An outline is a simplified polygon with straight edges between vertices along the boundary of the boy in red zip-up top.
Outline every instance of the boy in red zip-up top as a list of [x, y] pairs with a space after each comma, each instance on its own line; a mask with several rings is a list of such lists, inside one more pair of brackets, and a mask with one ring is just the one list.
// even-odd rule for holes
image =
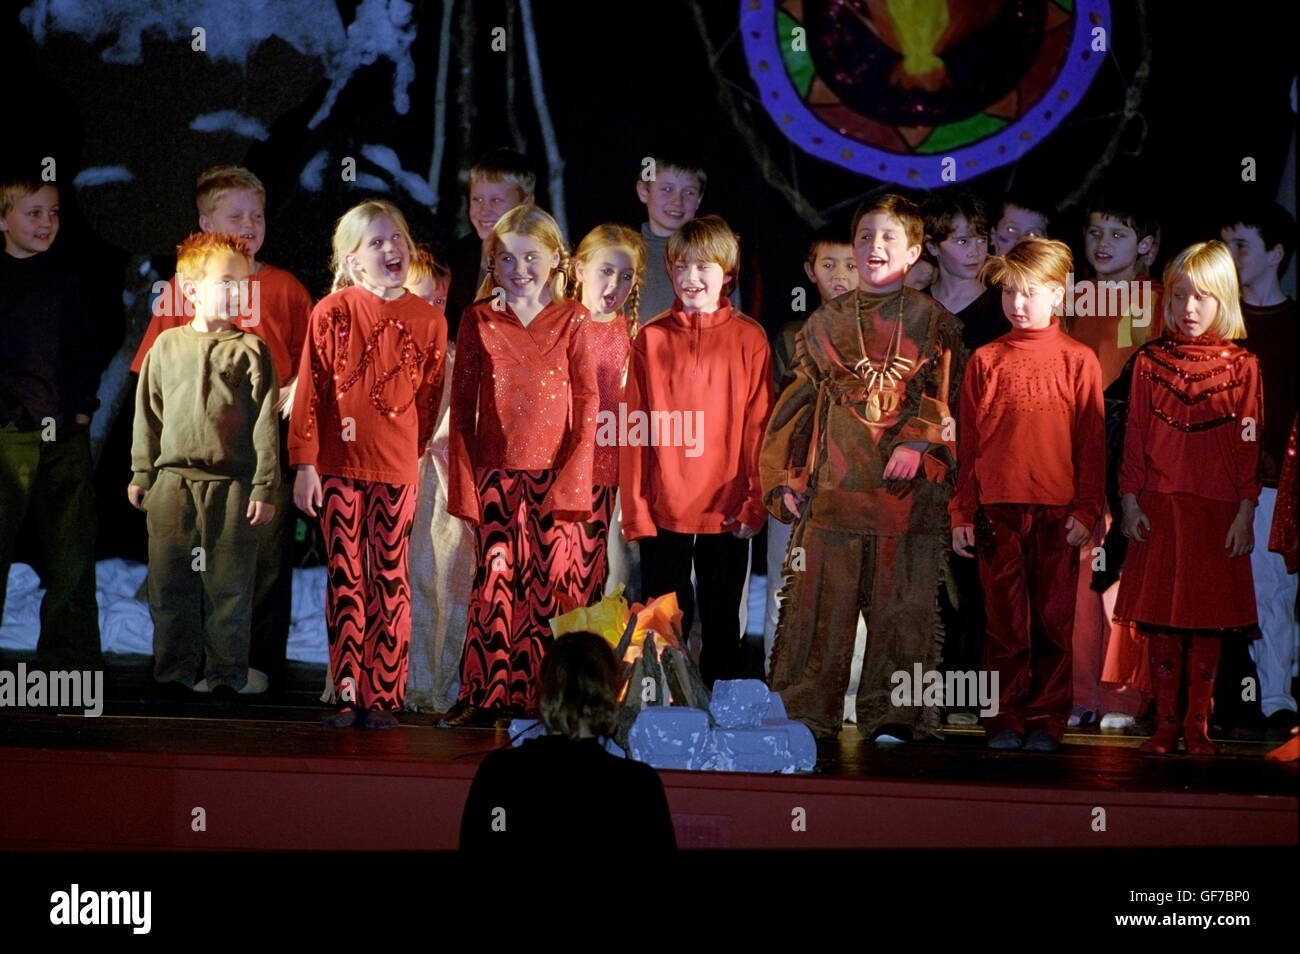
[[623, 416], [620, 421], [620, 482], [624, 536], [629, 541], [641, 540], [643, 587], [647, 599], [675, 591], [683, 614], [683, 632], [691, 630], [696, 601], [690, 578], [694, 566], [702, 628], [701, 673], [706, 683], [739, 676], [739, 608], [749, 563], [749, 539], [762, 528], [765, 516], [758, 473], [758, 452], [772, 404], [771, 362], [766, 333], [758, 323], [734, 309], [725, 297], [737, 280], [740, 247], [736, 236], [720, 217], [709, 215], [687, 222], [670, 237], [665, 254], [676, 297], [671, 309], [651, 319], [632, 344]]

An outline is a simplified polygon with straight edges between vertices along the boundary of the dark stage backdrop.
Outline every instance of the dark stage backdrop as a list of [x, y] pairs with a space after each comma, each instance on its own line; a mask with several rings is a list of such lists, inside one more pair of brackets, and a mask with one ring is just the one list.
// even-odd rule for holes
[[[220, 161], [250, 166], [268, 186], [268, 235], [261, 258], [294, 270], [316, 296], [327, 291], [330, 228], [339, 214], [364, 195], [381, 194], [399, 202], [417, 235], [440, 248], [467, 229], [461, 169], [478, 154], [501, 145], [520, 148], [539, 168], [539, 204], [561, 211], [572, 243], [600, 220], [642, 221], [634, 190], [642, 159], [662, 139], [684, 140], [702, 152], [710, 175], [702, 210], [726, 216], [743, 240], [746, 306], [772, 331], [788, 320], [792, 289], [806, 282], [799, 266], [813, 218], [847, 215], [858, 198], [890, 186], [804, 154], [787, 141], [759, 102], [739, 31], [742, 0], [667, 0], [642, 3], [524, 0], [278, 0], [39, 0], [5, 7], [0, 51], [8, 75], [3, 156], [55, 157], [66, 217], [59, 245], [95, 270], [105, 363], [118, 346], [135, 350], [153, 280], [170, 275], [172, 248], [196, 223], [190, 192], [196, 172]], [[1111, 0], [1108, 51], [1086, 95], [1068, 118], [1022, 160], [961, 184], [995, 199], [1011, 183], [1063, 202], [1095, 170], [1139, 186], [1160, 214], [1163, 257], [1212, 233], [1218, 209], [1245, 187], [1272, 198], [1282, 178], [1296, 124], [1289, 97], [1295, 74], [1289, 5], [1253, 0], [1231, 4], [1166, 0]], [[143, 519], [125, 504], [130, 401], [109, 428], [100, 462], [101, 552], [143, 558]], [[1054, 231], [1080, 246], [1078, 218], [1062, 208]], [[562, 190], [551, 189], [549, 151], [563, 162]], [[801, 8], [809, 17], [841, 0], [805, 0]], [[357, 180], [346, 183], [339, 172], [346, 157], [356, 160]], [[1255, 182], [1241, 182], [1245, 157], [1255, 159]], [[548, 104], [545, 122], [534, 102]]]

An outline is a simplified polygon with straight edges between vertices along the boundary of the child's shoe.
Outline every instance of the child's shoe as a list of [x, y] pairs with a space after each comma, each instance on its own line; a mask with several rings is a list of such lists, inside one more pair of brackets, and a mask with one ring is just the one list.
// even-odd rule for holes
[[1025, 751], [1042, 752], [1053, 752], [1059, 748], [1059, 743], [1050, 733], [1042, 729], [1037, 729], [1030, 733], [1023, 747]]
[[1116, 711], [1105, 713], [1102, 717], [1099, 724], [1101, 729], [1122, 730], [1132, 727], [1135, 723], [1135, 718], [1130, 714]]
[[345, 707], [323, 718], [321, 723], [328, 728], [346, 728], [354, 726], [358, 718], [357, 710], [350, 707]]
[[1011, 729], [1004, 729], [988, 741], [988, 748], [996, 750], [1018, 750], [1023, 748], [1025, 741], [1024, 733]]
[[399, 722], [395, 714], [389, 710], [370, 709], [365, 712], [363, 718], [363, 727], [369, 729], [391, 729], [399, 726]]

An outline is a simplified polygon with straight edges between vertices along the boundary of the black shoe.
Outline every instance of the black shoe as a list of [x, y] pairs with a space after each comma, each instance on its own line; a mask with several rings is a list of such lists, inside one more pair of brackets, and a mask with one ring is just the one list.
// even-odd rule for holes
[[397, 728], [400, 724], [395, 713], [387, 710], [371, 709], [363, 713], [358, 720], [364, 728], [381, 730]]
[[358, 711], [351, 707], [345, 707], [322, 718], [322, 725], [328, 728], [349, 728], [357, 725], [359, 720]]
[[988, 748], [995, 750], [1019, 750], [1024, 747], [1025, 739], [1023, 733], [1012, 729], [1004, 729], [988, 741]]
[[1037, 729], [1030, 733], [1023, 746], [1025, 751], [1042, 752], [1053, 752], [1059, 748], [1059, 743], [1048, 731], [1041, 729]]
[[486, 709], [474, 704], [467, 699], [461, 699], [449, 710], [445, 713], [438, 723], [439, 728], [489, 727], [494, 726], [501, 709]]

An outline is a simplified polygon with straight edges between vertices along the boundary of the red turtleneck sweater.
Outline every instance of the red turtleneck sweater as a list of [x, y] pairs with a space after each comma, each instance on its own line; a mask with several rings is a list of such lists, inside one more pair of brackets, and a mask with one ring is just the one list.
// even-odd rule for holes
[[1005, 503], [1069, 506], [1071, 516], [1090, 529], [1101, 516], [1105, 486], [1105, 441], [1101, 366], [1091, 348], [1070, 338], [1055, 321], [1046, 329], [1014, 330], [975, 351], [965, 368], [958, 417], [958, 484], [948, 507], [954, 526], [973, 525], [977, 505]]
[[658, 527], [681, 533], [718, 533], [735, 528], [723, 524], [732, 517], [758, 531], [766, 517], [758, 471], [759, 449], [773, 402], [770, 352], [764, 328], [723, 301], [716, 312], [685, 315], [678, 300], [672, 310], [647, 323], [632, 344], [626, 390], [627, 434], [621, 435], [620, 482], [624, 533], [628, 540], [655, 535]]
[[1119, 492], [1136, 494], [1144, 490], [1162, 493], [1186, 493], [1221, 501], [1257, 500], [1260, 486], [1257, 470], [1263, 432], [1261, 384], [1257, 357], [1234, 343], [1203, 335], [1195, 340], [1177, 333], [1152, 340], [1140, 350], [1134, 364]]

